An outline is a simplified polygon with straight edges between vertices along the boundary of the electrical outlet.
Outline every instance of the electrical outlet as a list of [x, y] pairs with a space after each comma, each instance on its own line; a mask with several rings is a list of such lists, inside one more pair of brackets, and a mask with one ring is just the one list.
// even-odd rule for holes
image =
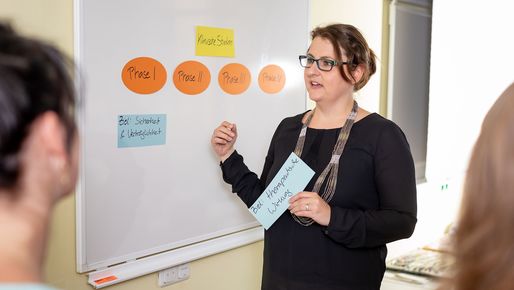
[[158, 283], [160, 287], [164, 287], [173, 284], [187, 279], [190, 277], [190, 273], [189, 264], [183, 264], [177, 266], [160, 271], [158, 277]]
[[189, 264], [178, 265], [178, 277], [180, 280], [184, 280], [189, 278], [190, 274]]

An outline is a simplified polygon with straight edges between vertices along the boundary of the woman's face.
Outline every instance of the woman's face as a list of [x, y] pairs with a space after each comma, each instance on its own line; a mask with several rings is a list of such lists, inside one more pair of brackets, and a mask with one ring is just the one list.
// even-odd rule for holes
[[[338, 66], [334, 66], [330, 71], [321, 71], [315, 62], [310, 68], [305, 68], [304, 73], [304, 80], [310, 99], [316, 102], [329, 102], [334, 101], [345, 95], [351, 94], [353, 91], [353, 85], [344, 80], [340, 73]], [[334, 48], [329, 40], [321, 37], [315, 37], [312, 42], [308, 50], [307, 55], [315, 59], [326, 58], [340, 62], [343, 61], [347, 61], [344, 50], [342, 51], [343, 59], [337, 59]]]

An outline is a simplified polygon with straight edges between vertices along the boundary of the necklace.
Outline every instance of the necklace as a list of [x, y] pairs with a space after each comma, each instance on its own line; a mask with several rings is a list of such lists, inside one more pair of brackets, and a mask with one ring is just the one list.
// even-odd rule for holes
[[[338, 169], [341, 156], [356, 118], [358, 109], [358, 103], [354, 100], [352, 109], [347, 118], [340, 132], [332, 153], [331, 158], [329, 163], [318, 177], [314, 185], [313, 192], [317, 192], [328, 204], [334, 195], [337, 182]], [[315, 112], [315, 108], [312, 113], [308, 117], [301, 130], [299, 136], [294, 152], [300, 158], [303, 151], [307, 129]], [[295, 221], [304, 226], [310, 226], [315, 222], [311, 218], [301, 217], [291, 214]], [[324, 192], [320, 194], [320, 190], [325, 181], [327, 180]]]

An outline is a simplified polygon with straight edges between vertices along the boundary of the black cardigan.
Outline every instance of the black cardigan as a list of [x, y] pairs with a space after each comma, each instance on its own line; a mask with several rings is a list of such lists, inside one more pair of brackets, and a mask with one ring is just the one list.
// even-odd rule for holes
[[[354, 124], [340, 161], [336, 191], [330, 203], [331, 209], [330, 224], [326, 227], [316, 224], [306, 227], [296, 223], [287, 210], [265, 233], [262, 290], [286, 289], [293, 290], [314, 289], [318, 290], [345, 289], [379, 289], [385, 269], [386, 248], [385, 244], [412, 235], [416, 222], [416, 187], [413, 161], [405, 135], [397, 125], [374, 112]], [[272, 139], [260, 179], [244, 165], [242, 156], [235, 152], [221, 165], [224, 179], [247, 205], [251, 206], [271, 181], [294, 148], [301, 128], [302, 114], [282, 120]], [[308, 128], [302, 158], [316, 173], [306, 188], [306, 192], [312, 189], [315, 181], [327, 164], [341, 128], [331, 129], [316, 129]]]

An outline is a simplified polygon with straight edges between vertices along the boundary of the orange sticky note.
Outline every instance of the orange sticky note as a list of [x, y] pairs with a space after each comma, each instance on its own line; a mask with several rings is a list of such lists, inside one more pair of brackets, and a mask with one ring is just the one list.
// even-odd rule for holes
[[247, 67], [239, 63], [229, 63], [222, 68], [219, 72], [218, 79], [219, 84], [223, 91], [229, 94], [235, 95], [243, 93], [249, 87], [251, 80], [251, 76], [250, 72]]
[[258, 79], [258, 83], [260, 88], [265, 92], [270, 94], [274, 94], [280, 92], [283, 88], [285, 84], [286, 79], [284, 70], [280, 66], [271, 64], [273, 65], [268, 65], [263, 68], [259, 74]]
[[167, 72], [164, 66], [158, 61], [149, 57], [138, 57], [127, 62], [123, 68], [121, 77], [123, 82], [128, 89], [139, 94], [152, 94], [160, 90], [165, 85], [167, 77]]
[[177, 66], [173, 74], [173, 81], [176, 88], [184, 94], [193, 95], [199, 94], [206, 90], [210, 84], [211, 78], [209, 69], [202, 63], [197, 61], [189, 60], [191, 61], [186, 61]]

